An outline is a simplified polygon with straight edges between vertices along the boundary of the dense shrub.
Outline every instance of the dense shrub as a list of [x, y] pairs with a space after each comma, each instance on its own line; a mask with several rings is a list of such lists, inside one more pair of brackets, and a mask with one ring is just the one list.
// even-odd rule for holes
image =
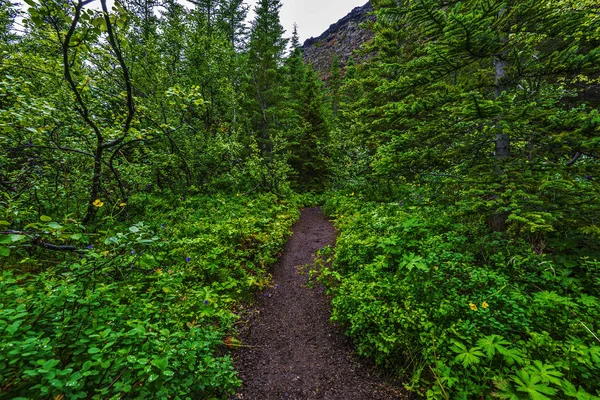
[[473, 218], [458, 216], [455, 207], [437, 205], [415, 186], [413, 195], [400, 202], [378, 204], [357, 199], [354, 195], [331, 195], [326, 211], [336, 216], [340, 232], [333, 266], [322, 274], [323, 281], [329, 283], [333, 298], [333, 319], [343, 324], [362, 355], [374, 357], [378, 363], [395, 370], [398, 376], [408, 375], [410, 388], [430, 398], [471, 399], [494, 397], [516, 399], [570, 398], [591, 399], [600, 393], [597, 377], [600, 372], [600, 341], [595, 333], [598, 329], [600, 264], [595, 258], [572, 252], [539, 254], [533, 251], [531, 244], [503, 233], [491, 232], [486, 225]]
[[[224, 341], [237, 317], [233, 311], [252, 289], [268, 283], [267, 267], [273, 262], [298, 214], [290, 204], [272, 195], [178, 199], [177, 206], [163, 198], [145, 196], [132, 200], [130, 208], [148, 218], [149, 222], [126, 227], [117, 224], [101, 238], [94, 235], [87, 248], [57, 265], [40, 267], [41, 273], [23, 273], [14, 261], [21, 258], [28, 245], [27, 238], [19, 236], [10, 249], [13, 253], [0, 279], [0, 381], [3, 398], [171, 398], [215, 398], [233, 390], [239, 383]], [[55, 236], [70, 238], [75, 234], [56, 230]]]

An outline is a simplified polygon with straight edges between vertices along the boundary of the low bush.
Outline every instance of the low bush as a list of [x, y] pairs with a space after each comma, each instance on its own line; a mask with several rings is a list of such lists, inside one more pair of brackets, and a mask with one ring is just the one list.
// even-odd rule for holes
[[56, 398], [81, 399], [138, 398], [215, 399], [232, 392], [240, 383], [225, 344], [237, 317], [234, 311], [256, 288], [268, 283], [267, 268], [276, 258], [298, 214], [293, 204], [279, 199], [273, 195], [258, 194], [253, 196], [226, 196], [204, 197], [166, 201], [164, 197], [141, 196], [130, 201], [130, 212], [148, 220], [128, 227], [116, 221], [112, 231], [85, 235], [69, 232], [56, 222], [53, 233], [37, 227], [39, 235], [49, 234], [48, 239], [76, 243], [84, 237], [91, 241], [63, 261], [33, 268], [20, 266], [18, 261], [29, 260], [26, 253], [36, 251], [34, 239], [40, 243], [37, 235], [2, 236], [11, 254], [5, 262], [0, 281], [0, 385], [3, 398], [26, 399]]
[[600, 262], [592, 252], [569, 251], [538, 253], [530, 243], [504, 233], [493, 232], [481, 221], [465, 215], [438, 198], [436, 202], [415, 186], [412, 194], [402, 201], [383, 203], [370, 202], [351, 194], [332, 193], [325, 210], [336, 219], [340, 233], [332, 266], [320, 274], [333, 296], [333, 320], [343, 323], [361, 355], [372, 357], [381, 365], [393, 369], [399, 377], [408, 376], [407, 388], [430, 398], [461, 399], [491, 398], [528, 399], [564, 398], [596, 399], [600, 393], [600, 340], [597, 334], [600, 309]]

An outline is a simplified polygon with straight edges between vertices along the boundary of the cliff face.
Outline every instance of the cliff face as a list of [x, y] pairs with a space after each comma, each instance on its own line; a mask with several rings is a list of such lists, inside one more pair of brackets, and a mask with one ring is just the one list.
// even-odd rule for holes
[[[306, 40], [303, 46], [304, 60], [314, 68], [324, 78], [328, 77], [330, 68], [335, 55], [339, 57], [341, 65], [344, 66], [349, 58], [362, 44], [372, 39], [373, 34], [367, 30], [361, 29], [360, 25], [364, 22], [370, 19], [374, 19], [374, 16], [368, 15], [373, 9], [372, 4], [368, 3], [361, 7], [357, 7], [346, 16], [331, 26], [322, 34], [319, 37]], [[355, 55], [356, 61], [360, 61]]]

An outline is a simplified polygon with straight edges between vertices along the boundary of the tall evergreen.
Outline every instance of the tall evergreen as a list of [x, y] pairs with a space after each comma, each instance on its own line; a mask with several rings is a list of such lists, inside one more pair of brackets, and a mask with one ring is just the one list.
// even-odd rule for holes
[[329, 130], [324, 111], [325, 104], [325, 87], [312, 68], [308, 67], [304, 76], [298, 110], [301, 123], [300, 128], [291, 147], [290, 164], [295, 172], [296, 186], [304, 190], [319, 190], [324, 186], [327, 173], [326, 161], [327, 155], [325, 150], [328, 140]]
[[283, 36], [284, 30], [280, 22], [281, 1], [277, 0], [260, 0], [255, 7], [255, 18], [252, 22], [248, 51], [250, 83], [251, 113], [252, 127], [257, 136], [257, 140], [263, 158], [269, 160], [273, 159], [273, 141], [277, 131], [279, 120], [279, 107], [284, 99], [282, 89], [282, 76], [281, 69], [287, 41]]
[[248, 12], [248, 7], [243, 0], [220, 0], [218, 12], [218, 22], [221, 28], [225, 33], [232, 46], [239, 51], [244, 49], [247, 43], [248, 30], [245, 22]]
[[[398, 4], [390, 0], [375, 1], [378, 17], [374, 44], [379, 53], [361, 82], [368, 94], [357, 115], [362, 128], [355, 137], [368, 140], [378, 153], [372, 166], [377, 175], [391, 182], [399, 174], [413, 181], [429, 174], [444, 173], [472, 181], [473, 192], [495, 199], [484, 204], [489, 218], [504, 213], [512, 227], [526, 226], [533, 231], [547, 231], [571, 218], [578, 218], [569, 207], [562, 210], [558, 220], [548, 212], [556, 206], [549, 204], [544, 187], [537, 183], [550, 179], [546, 172], [549, 165], [574, 187], [565, 196], [576, 195], [576, 178], [584, 174], [580, 155], [594, 153], [588, 146], [593, 130], [593, 112], [583, 97], [573, 95], [582, 82], [572, 78], [579, 73], [583, 80], [591, 79], [597, 71], [598, 53], [590, 50], [597, 42], [593, 28], [583, 34], [579, 27], [590, 22], [592, 10], [564, 4], [562, 8], [550, 2], [526, 1], [466, 1], [452, 6], [437, 0]], [[499, 219], [493, 218], [488, 221], [494, 225]]]

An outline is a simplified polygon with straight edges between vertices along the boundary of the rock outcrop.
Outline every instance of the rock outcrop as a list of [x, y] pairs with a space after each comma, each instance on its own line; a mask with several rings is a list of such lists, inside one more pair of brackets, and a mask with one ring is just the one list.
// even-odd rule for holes
[[312, 65], [315, 70], [324, 78], [327, 79], [332, 62], [336, 55], [339, 57], [340, 63], [343, 67], [349, 58], [354, 55], [355, 60], [359, 61], [366, 56], [357, 56], [353, 53], [366, 42], [372, 39], [373, 35], [371, 31], [362, 28], [361, 25], [368, 20], [374, 20], [374, 16], [370, 14], [373, 10], [372, 4], [368, 3], [363, 6], [355, 8], [346, 16], [331, 26], [322, 34], [316, 38], [311, 38], [306, 40], [303, 46], [304, 58], [305, 62]]

